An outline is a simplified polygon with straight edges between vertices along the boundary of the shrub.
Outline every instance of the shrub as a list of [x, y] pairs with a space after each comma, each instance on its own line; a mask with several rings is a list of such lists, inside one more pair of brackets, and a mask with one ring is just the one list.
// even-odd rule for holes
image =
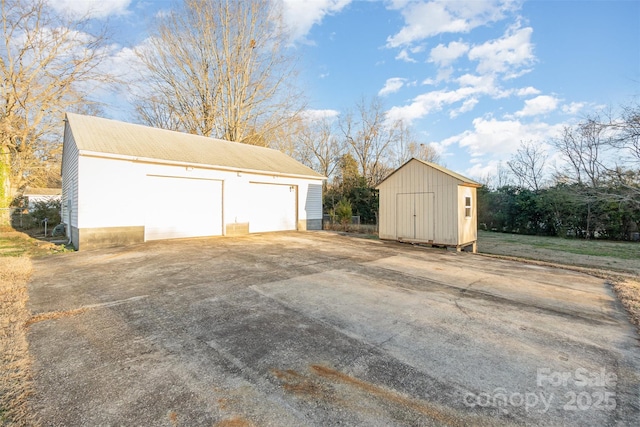
[[61, 202], [58, 200], [51, 200], [47, 201], [42, 201], [34, 203], [34, 209], [30, 213], [33, 223], [38, 227], [46, 217], [48, 221], [48, 227], [52, 229], [57, 225], [61, 223], [61, 217], [60, 213], [61, 209]]
[[350, 202], [346, 198], [342, 198], [335, 207], [335, 215], [337, 219], [343, 226], [346, 229], [352, 218], [352, 207]]

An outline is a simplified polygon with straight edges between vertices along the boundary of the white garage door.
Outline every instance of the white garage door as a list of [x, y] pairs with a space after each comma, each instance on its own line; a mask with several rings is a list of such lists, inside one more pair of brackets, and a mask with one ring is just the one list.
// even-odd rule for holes
[[249, 228], [250, 233], [275, 231], [296, 230], [296, 221], [297, 217], [296, 213], [296, 186], [255, 183], [250, 183], [251, 190], [249, 200], [250, 205], [249, 214], [250, 221]]
[[154, 240], [175, 238], [222, 235], [222, 181], [156, 176], [147, 176], [146, 190], [145, 240]]

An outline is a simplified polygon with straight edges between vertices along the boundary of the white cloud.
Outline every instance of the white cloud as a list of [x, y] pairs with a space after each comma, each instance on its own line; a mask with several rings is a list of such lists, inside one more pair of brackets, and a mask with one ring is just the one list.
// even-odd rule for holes
[[122, 99], [131, 99], [144, 94], [149, 90], [148, 85], [141, 83], [146, 81], [145, 77], [148, 72], [139, 57], [137, 51], [142, 50], [148, 47], [149, 39], [146, 39], [139, 45], [132, 47], [123, 47], [115, 44], [109, 46], [105, 49], [106, 57], [103, 63], [100, 64], [99, 69], [104, 75], [111, 75], [123, 82], [124, 84], [115, 86], [115, 89], [106, 87], [102, 88], [92, 87], [86, 89], [92, 92], [94, 97], [98, 99], [105, 98], [105, 102], [111, 102], [115, 108], [122, 108], [116, 105], [122, 104]]
[[387, 7], [392, 10], [396, 10], [404, 8], [407, 4], [411, 2], [413, 0], [389, 0], [388, 3], [389, 3]]
[[500, 87], [495, 76], [490, 74], [477, 76], [469, 74], [465, 74], [457, 79], [457, 82], [462, 86], [473, 88], [472, 94], [481, 94], [490, 96], [494, 99], [498, 99], [505, 98], [511, 95], [511, 91]]
[[540, 115], [548, 113], [555, 110], [558, 107], [559, 99], [552, 96], [546, 95], [541, 95], [534, 98], [526, 100], [525, 104], [523, 109], [515, 113], [515, 116], [520, 117]]
[[460, 114], [468, 112], [472, 110], [479, 101], [477, 98], [470, 98], [466, 100], [465, 100], [460, 108], [456, 109], [450, 111], [450, 115], [449, 113], [450, 118], [454, 118], [458, 116]]
[[525, 88], [521, 88], [516, 91], [517, 96], [526, 96], [537, 95], [541, 93], [540, 90], [537, 89], [531, 86]]
[[437, 73], [436, 76], [436, 82], [449, 81], [452, 76], [454, 73], [454, 71], [452, 67], [446, 67], [442, 68], [439, 68]]
[[145, 40], [142, 45], [131, 48], [126, 47], [120, 48], [113, 46], [111, 55], [107, 59], [104, 66], [105, 69], [114, 74], [120, 78], [125, 78], [129, 75], [135, 74], [138, 76], [147, 71], [137, 52], [136, 51], [144, 48], [149, 41]]
[[352, 1], [350, 0], [316, 0], [308, 2], [297, 0], [283, 0], [283, 10], [284, 18], [291, 32], [291, 36], [292, 40], [300, 40], [304, 39], [314, 25], [320, 23], [325, 16], [338, 13]]
[[435, 0], [428, 2], [403, 2], [397, 1], [388, 7], [401, 10], [406, 25], [395, 35], [388, 37], [387, 42], [387, 47], [397, 47], [410, 44], [443, 33], [467, 33], [476, 27], [503, 19], [507, 11], [514, 9], [518, 2], [510, 0], [468, 1]]
[[469, 51], [469, 45], [460, 41], [452, 41], [447, 46], [440, 44], [431, 50], [428, 62], [429, 61], [435, 63], [442, 67], [451, 65], [454, 61]]
[[491, 177], [496, 177], [499, 167], [504, 167], [504, 162], [497, 160], [491, 160], [487, 162], [476, 162], [469, 168], [464, 171], [465, 176], [467, 176], [480, 182], [487, 181]]
[[473, 47], [469, 52], [468, 56], [470, 60], [479, 62], [477, 68], [477, 72], [481, 74], [496, 73], [508, 73], [508, 77], [512, 78], [522, 74], [523, 68], [532, 65], [535, 59], [531, 37], [533, 31], [531, 27], [521, 28], [514, 27], [508, 30], [506, 34], [502, 37]]
[[413, 99], [411, 104], [404, 106], [393, 106], [387, 113], [387, 118], [391, 121], [402, 120], [409, 123], [426, 115], [432, 112], [441, 110], [444, 106], [453, 104], [462, 100], [468, 95], [462, 88], [454, 91], [441, 90], [437, 91], [433, 91], [419, 95]]
[[[472, 110], [479, 101], [480, 96], [489, 96], [495, 99], [507, 97], [512, 92], [500, 88], [496, 84], [496, 77], [492, 75], [476, 75], [466, 74], [454, 80], [461, 86], [454, 90], [439, 90], [427, 92], [419, 95], [412, 99], [410, 104], [402, 106], [394, 106], [387, 113], [388, 119], [393, 121], [400, 119], [409, 122], [419, 119], [431, 113], [439, 111], [448, 106], [461, 102], [461, 106], [449, 112], [450, 117], [454, 117], [462, 113]], [[423, 85], [432, 85], [436, 83], [433, 79], [428, 79], [422, 82]]]
[[396, 92], [400, 90], [405, 84], [406, 79], [397, 77], [387, 79], [384, 86], [378, 93], [379, 96], [385, 96]]
[[571, 102], [571, 103], [562, 107], [562, 111], [567, 114], [574, 115], [584, 108], [586, 104], [582, 102]]
[[328, 109], [308, 109], [301, 112], [301, 116], [308, 121], [312, 121], [319, 120], [327, 118], [330, 119], [338, 117], [340, 113], [336, 110]]
[[544, 141], [557, 136], [561, 132], [563, 124], [550, 124], [541, 122], [525, 123], [519, 120], [498, 120], [494, 118], [475, 118], [473, 122], [473, 130], [468, 130], [439, 142], [444, 147], [455, 144], [467, 149], [470, 155], [476, 158], [485, 156], [490, 159], [507, 160], [518, 148], [521, 141]]
[[161, 9], [157, 11], [155, 15], [155, 18], [161, 18], [159, 19], [168, 18], [171, 14], [171, 10]]
[[105, 18], [111, 16], [123, 15], [129, 13], [128, 9], [132, 0], [47, 0], [51, 7], [58, 12], [64, 13], [68, 13], [73, 16], [77, 17], [100, 18]]
[[402, 49], [395, 58], [395, 59], [400, 60], [407, 62], [416, 63], [417, 61], [411, 57], [406, 49]]

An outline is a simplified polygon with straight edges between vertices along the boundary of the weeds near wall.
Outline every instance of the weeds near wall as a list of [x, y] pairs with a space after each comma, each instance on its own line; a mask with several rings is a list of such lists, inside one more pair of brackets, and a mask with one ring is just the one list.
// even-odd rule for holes
[[323, 226], [323, 230], [336, 231], [344, 231], [352, 233], [357, 233], [373, 235], [377, 236], [378, 230], [377, 225], [361, 224], [347, 224], [346, 226], [342, 224], [326, 222]]

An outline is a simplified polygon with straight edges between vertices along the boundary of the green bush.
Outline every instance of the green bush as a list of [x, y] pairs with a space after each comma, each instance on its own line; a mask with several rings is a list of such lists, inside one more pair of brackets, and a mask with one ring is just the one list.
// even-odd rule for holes
[[352, 207], [350, 202], [346, 198], [342, 198], [335, 207], [335, 215], [337, 220], [346, 228], [351, 221], [352, 217]]
[[48, 221], [48, 228], [53, 229], [57, 225], [61, 223], [61, 217], [60, 213], [61, 209], [61, 202], [58, 200], [52, 200], [44, 202], [44, 201], [34, 203], [34, 209], [29, 213], [35, 226], [40, 226], [46, 217]]

